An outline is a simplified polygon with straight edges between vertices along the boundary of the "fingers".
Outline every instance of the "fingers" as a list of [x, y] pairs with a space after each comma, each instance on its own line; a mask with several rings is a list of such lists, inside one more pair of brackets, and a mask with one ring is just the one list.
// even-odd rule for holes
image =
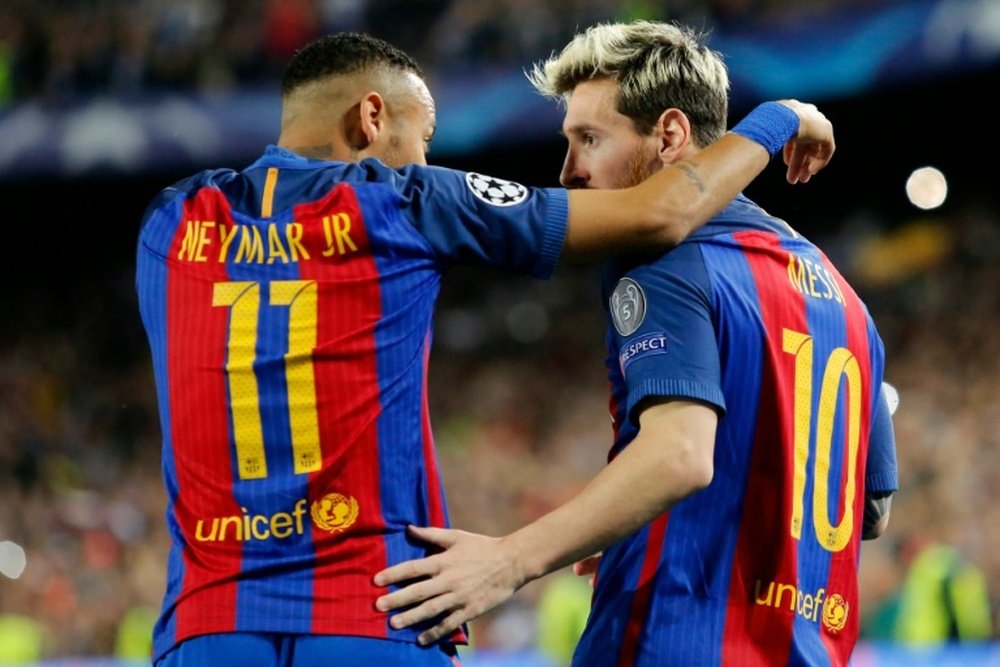
[[374, 576], [373, 581], [376, 586], [383, 587], [434, 575], [438, 572], [437, 562], [434, 556], [425, 558], [406, 561], [380, 571]]
[[780, 100], [794, 110], [800, 118], [799, 130], [795, 138], [784, 145], [783, 150], [784, 162], [788, 168], [786, 176], [789, 183], [806, 183], [829, 163], [836, 148], [832, 124], [815, 105], [794, 100]]
[[377, 597], [375, 604], [377, 610], [386, 612], [417, 604], [440, 595], [445, 589], [435, 578], [411, 584], [393, 592]]
[[[385, 569], [376, 574], [373, 581], [376, 586], [385, 587], [407, 581], [437, 574], [439, 567], [433, 556], [407, 561]], [[462, 534], [462, 531], [430, 527], [411, 526], [407, 528], [409, 534], [418, 539], [446, 549], [455, 544]]]
[[452, 546], [458, 539], [462, 532], [457, 530], [433, 527], [423, 527], [411, 525], [407, 528], [409, 534], [423, 541], [445, 548]]
[[395, 614], [388, 620], [392, 628], [400, 629], [433, 619], [449, 612], [453, 612], [459, 606], [455, 597], [449, 593], [427, 599], [410, 609]]
[[573, 571], [576, 575], [581, 576], [593, 575], [595, 573], [600, 562], [600, 553], [580, 560], [573, 564]]
[[448, 636], [452, 633], [468, 620], [467, 615], [460, 612], [455, 612], [433, 627], [419, 635], [417, 641], [422, 645], [428, 645], [433, 643]]
[[829, 163], [833, 153], [833, 146], [826, 144], [807, 144], [797, 141], [792, 141], [785, 145], [783, 151], [783, 158], [788, 168], [786, 176], [789, 183], [807, 183], [813, 175], [820, 171]]
[[[434, 597], [412, 608], [394, 615], [389, 620], [390, 625], [395, 629], [402, 629], [440, 616], [449, 612], [447, 616], [431, 628], [421, 633], [418, 638], [419, 643], [425, 645], [433, 643], [444, 637], [448, 636], [471, 617], [463, 608], [456, 596], [448, 594]], [[393, 608], [380, 606], [383, 610]], [[379, 602], [383, 601], [388, 596], [384, 596]]]

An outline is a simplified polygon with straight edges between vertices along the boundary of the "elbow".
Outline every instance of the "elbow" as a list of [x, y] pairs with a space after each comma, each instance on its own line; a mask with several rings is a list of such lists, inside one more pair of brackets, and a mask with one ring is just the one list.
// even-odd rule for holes
[[672, 479], [674, 483], [667, 485], [673, 489], [672, 497], [668, 499], [671, 504], [707, 488], [712, 482], [714, 474], [714, 466], [711, 448], [702, 447], [693, 442], [679, 447], [667, 448], [670, 453], [669, 459], [663, 462], [667, 479]]
[[711, 483], [714, 476], [714, 467], [712, 459], [708, 458], [707, 460], [699, 460], [692, 463], [689, 467], [689, 476], [690, 482], [687, 496], [707, 488]]

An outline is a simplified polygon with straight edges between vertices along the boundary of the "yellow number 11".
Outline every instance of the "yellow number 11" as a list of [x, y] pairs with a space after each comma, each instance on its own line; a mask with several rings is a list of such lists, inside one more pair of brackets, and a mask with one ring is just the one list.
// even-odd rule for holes
[[[817, 539], [822, 547], [833, 553], [844, 549], [850, 541], [853, 531], [853, 508], [856, 492], [855, 477], [860, 439], [861, 378], [858, 361], [848, 349], [837, 346], [827, 359], [821, 385], [815, 436], [816, 443], [813, 470], [813, 523]], [[811, 436], [814, 345], [812, 336], [788, 329], [783, 329], [783, 351], [795, 356], [794, 383], [794, 413], [793, 442], [794, 460], [792, 510], [790, 525], [791, 535], [796, 539], [801, 539], [804, 499]], [[847, 381], [847, 464], [846, 487], [842, 495], [843, 517], [838, 525], [831, 525], [828, 514], [829, 479], [833, 433], [842, 377]]]
[[[267, 477], [267, 471], [257, 378], [253, 366], [256, 355], [257, 333], [260, 304], [260, 282], [241, 281], [214, 283], [213, 306], [230, 308], [226, 367], [239, 475], [241, 479], [254, 479]], [[294, 468], [296, 475], [320, 469], [321, 457], [312, 354], [317, 334], [317, 287], [314, 281], [289, 280], [270, 282], [270, 306], [289, 306], [288, 350], [284, 357]]]

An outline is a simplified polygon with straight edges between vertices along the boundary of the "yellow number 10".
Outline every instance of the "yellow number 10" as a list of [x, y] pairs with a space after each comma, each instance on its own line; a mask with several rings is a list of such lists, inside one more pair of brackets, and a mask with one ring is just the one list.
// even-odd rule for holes
[[[813, 470], [813, 524], [819, 544], [832, 553], [844, 549], [850, 541], [853, 531], [853, 508], [856, 492], [855, 476], [860, 438], [861, 377], [857, 359], [847, 348], [839, 347], [832, 351], [826, 362], [820, 394], [815, 436], [816, 443]], [[794, 385], [794, 460], [792, 510], [790, 525], [791, 536], [801, 540], [805, 488], [811, 436], [814, 344], [812, 336], [788, 329], [783, 329], [783, 351], [795, 356]], [[847, 464], [846, 487], [842, 496], [843, 516], [839, 524], [831, 525], [828, 514], [829, 478], [834, 424], [842, 377], [847, 380]]]
[[[213, 306], [230, 308], [226, 367], [239, 475], [241, 479], [265, 478], [267, 473], [257, 379], [253, 366], [256, 354], [258, 320], [260, 305], [260, 283], [248, 282], [216, 282], [213, 293]], [[316, 344], [317, 318], [317, 286], [313, 281], [288, 280], [271, 282], [270, 287], [270, 305], [289, 307], [288, 351], [284, 358], [294, 466], [296, 474], [319, 470], [321, 459], [312, 352]]]

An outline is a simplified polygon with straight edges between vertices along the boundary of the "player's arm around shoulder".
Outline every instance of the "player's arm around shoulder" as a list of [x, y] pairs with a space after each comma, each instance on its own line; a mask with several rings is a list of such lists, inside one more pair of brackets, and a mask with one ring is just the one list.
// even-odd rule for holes
[[760, 104], [728, 133], [693, 157], [666, 166], [636, 186], [615, 190], [576, 189], [569, 192], [569, 226], [563, 255], [570, 260], [590, 259], [624, 251], [673, 247], [720, 211], [760, 173], [780, 149], [787, 167], [786, 180], [790, 183], [806, 183], [829, 163], [836, 148], [832, 124], [815, 105], [792, 100]]

